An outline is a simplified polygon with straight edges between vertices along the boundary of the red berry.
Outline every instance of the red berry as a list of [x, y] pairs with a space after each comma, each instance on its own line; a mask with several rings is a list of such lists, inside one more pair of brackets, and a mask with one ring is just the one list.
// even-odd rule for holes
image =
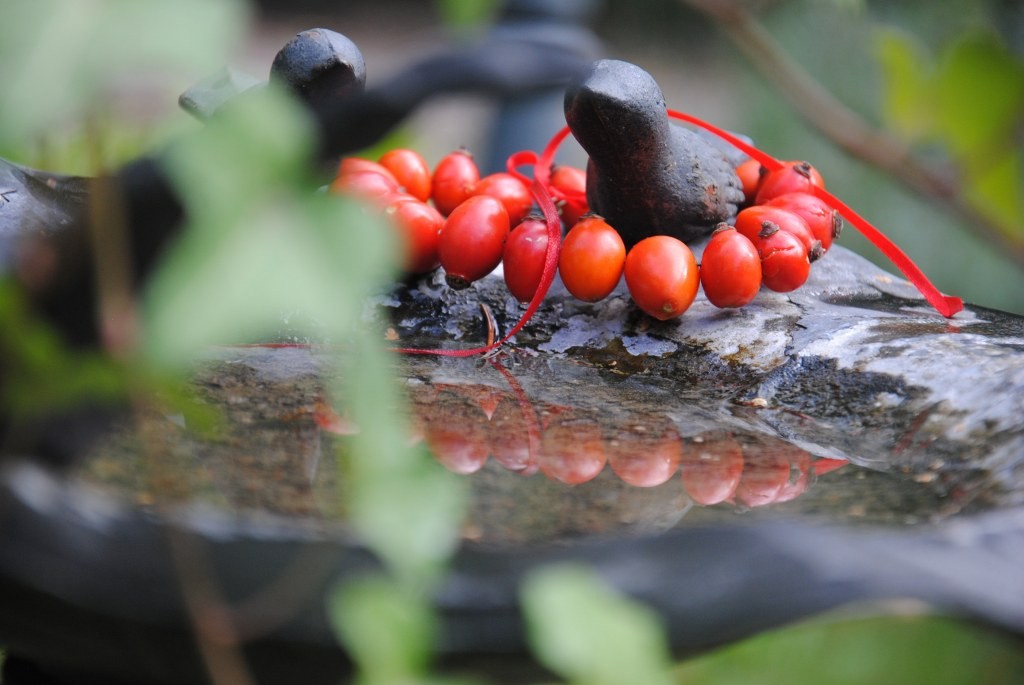
[[583, 217], [568, 233], [562, 243], [559, 260], [559, 273], [566, 288], [575, 298], [588, 302], [596, 302], [609, 295], [616, 287], [622, 275], [627, 250], [617, 231], [599, 216], [591, 214]]
[[785, 162], [782, 168], [768, 172], [763, 178], [756, 197], [756, 204], [762, 204], [777, 196], [792, 192], [811, 192], [812, 186], [825, 187], [823, 179], [819, 172], [806, 162], [800, 161]]
[[446, 280], [449, 286], [455, 289], [462, 289], [491, 272], [501, 261], [504, 245], [510, 229], [508, 215], [502, 203], [490, 195], [471, 196], [453, 210], [446, 220], [441, 230], [438, 250], [440, 262], [446, 272]]
[[406, 192], [420, 200], [425, 202], [431, 197], [432, 181], [429, 166], [424, 158], [414, 150], [406, 148], [397, 148], [384, 153], [379, 160], [380, 165], [389, 170]]
[[760, 187], [762, 178], [767, 171], [756, 159], [747, 159], [735, 168], [741, 183], [745, 197], [745, 203], [749, 204], [753, 203]]
[[548, 243], [547, 223], [537, 216], [528, 216], [511, 231], [506, 241], [502, 258], [504, 279], [509, 290], [516, 299], [525, 303], [531, 301], [538, 288], [543, 271]]
[[480, 179], [479, 171], [470, 153], [463, 149], [447, 154], [438, 164], [433, 173], [431, 197], [436, 208], [444, 215], [448, 215], [465, 200], [472, 195], [475, 188]]
[[399, 191], [399, 186], [390, 174], [385, 175], [372, 170], [362, 170], [342, 173], [329, 185], [329, 191], [336, 194], [344, 194], [371, 200], [383, 197]]
[[626, 284], [633, 299], [639, 308], [654, 318], [665, 320], [679, 316], [692, 304], [699, 286], [698, 268], [694, 256], [685, 243], [671, 236], [655, 235], [644, 239], [634, 245], [627, 255], [624, 270]]
[[525, 183], [511, 174], [504, 172], [498, 172], [480, 179], [473, 191], [473, 195], [489, 195], [498, 199], [503, 203], [509, 216], [510, 225], [518, 225], [533, 206], [533, 199], [529, 189]]
[[558, 204], [564, 224], [569, 227], [574, 226], [581, 216], [590, 211], [586, 198], [586, 172], [582, 169], [570, 166], [558, 165], [553, 167], [550, 179], [551, 186], [561, 192], [566, 198]]
[[810, 263], [806, 249], [800, 239], [790, 233], [781, 230], [769, 224], [762, 232], [757, 245], [762, 264], [762, 281], [765, 287], [777, 292], [789, 292], [798, 288], [808, 279], [810, 268]]
[[434, 270], [439, 265], [438, 252], [441, 229], [445, 220], [435, 208], [412, 197], [395, 199], [384, 211], [394, 219], [400, 230], [404, 250], [402, 264], [403, 271], [412, 274], [426, 273]]
[[804, 245], [809, 255], [817, 255], [815, 248], [816, 239], [809, 226], [799, 215], [782, 207], [765, 204], [746, 208], [737, 215], [736, 222], [736, 229], [750, 241], [756, 243], [767, 222], [799, 238]]
[[364, 158], [354, 157], [344, 157], [339, 164], [337, 176], [345, 175], [350, 173], [367, 171], [381, 174], [393, 180], [396, 187], [400, 184], [389, 169], [379, 163]]
[[703, 252], [700, 267], [700, 279], [705, 294], [711, 303], [720, 308], [744, 306], [754, 299], [761, 286], [761, 264], [760, 257], [754, 244], [731, 226], [723, 225], [713, 233]]
[[787, 209], [804, 219], [815, 238], [820, 242], [823, 251], [827, 251], [831, 246], [834, 239], [838, 237], [842, 226], [842, 219], [838, 212], [824, 200], [812, 194], [804, 192], [797, 192], [781, 195], [770, 200], [767, 204]]

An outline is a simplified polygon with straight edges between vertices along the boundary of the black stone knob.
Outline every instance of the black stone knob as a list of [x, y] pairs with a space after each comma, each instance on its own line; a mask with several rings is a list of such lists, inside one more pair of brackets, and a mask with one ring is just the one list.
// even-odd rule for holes
[[628, 247], [650, 235], [667, 234], [688, 242], [710, 233], [719, 222], [732, 220], [743, 198], [742, 187], [733, 167], [722, 152], [694, 132], [670, 122], [663, 94], [652, 76], [636, 65], [623, 61], [606, 59], [595, 62], [589, 72], [567, 89], [565, 97], [565, 116], [570, 129], [588, 155], [587, 197], [591, 208], [616, 228]]
[[279, 80], [287, 84], [300, 98], [313, 105], [320, 105], [362, 92], [365, 84], [366, 70], [364, 59], [360, 50], [350, 39], [339, 33], [323, 28], [316, 28], [300, 32], [279, 51], [271, 65], [270, 80]]

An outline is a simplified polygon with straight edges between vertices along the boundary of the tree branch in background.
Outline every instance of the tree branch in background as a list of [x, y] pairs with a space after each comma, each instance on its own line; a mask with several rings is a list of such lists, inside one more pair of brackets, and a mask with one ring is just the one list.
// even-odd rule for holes
[[794, 109], [831, 141], [851, 155], [887, 173], [918, 193], [940, 203], [942, 207], [954, 214], [970, 229], [1024, 269], [1024, 241], [1012, 237], [994, 221], [971, 205], [960, 193], [954, 169], [927, 164], [915, 156], [907, 143], [885, 131], [876, 128], [837, 99], [787, 53], [779, 43], [749, 11], [732, 2], [721, 0], [679, 0], [690, 7], [699, 11], [718, 25], [750, 63], [784, 95]]

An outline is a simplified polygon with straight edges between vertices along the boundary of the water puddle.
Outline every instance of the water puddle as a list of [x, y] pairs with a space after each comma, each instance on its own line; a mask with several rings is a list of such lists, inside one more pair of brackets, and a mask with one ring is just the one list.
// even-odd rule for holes
[[[713, 388], [687, 387], [655, 375], [631, 373], [569, 357], [512, 356], [489, 359], [396, 358], [396, 370], [407, 391], [412, 440], [426, 447], [442, 466], [471, 480], [472, 504], [464, 535], [469, 540], [502, 545], [566, 541], [588, 537], [659, 532], [690, 525], [758, 521], [773, 517], [837, 524], [900, 527], [931, 524], [965, 511], [978, 512], [999, 504], [1000, 486], [990, 474], [942, 460], [901, 459], [907, 440], [890, 439], [887, 453], [858, 454], [805, 440], [785, 440], [759, 398], [726, 399]], [[328, 354], [306, 348], [252, 348], [218, 349], [202, 365], [193, 385], [197, 399], [221, 417], [212, 433], [195, 429], [180, 417], [155, 414], [125, 427], [78, 468], [75, 478], [134, 506], [203, 503], [236, 515], [280, 517], [323, 530], [345, 530], [343, 464], [346, 443], [358, 427], [324, 399], [323, 387], [330, 360]], [[914, 435], [914, 416], [890, 435]], [[790, 420], [818, 421], [822, 418], [789, 416]]]

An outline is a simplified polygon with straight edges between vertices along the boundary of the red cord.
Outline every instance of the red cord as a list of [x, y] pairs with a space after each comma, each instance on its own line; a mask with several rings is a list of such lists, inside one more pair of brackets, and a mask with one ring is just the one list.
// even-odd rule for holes
[[[561, 220], [550, 191], [550, 170], [558, 147], [569, 133], [568, 126], [552, 138], [540, 156], [530, 151], [519, 152], [510, 157], [507, 164], [510, 172], [530, 184], [531, 193], [545, 219], [548, 239], [543, 270], [538, 287], [526, 309], [516, 324], [501, 338], [488, 345], [461, 349], [392, 348], [397, 353], [461, 357], [467, 357], [487, 353], [501, 346], [518, 333], [536, 312], [550, 288], [557, 270], [561, 238]], [[518, 167], [526, 164], [533, 164], [533, 182], [518, 171]]]
[[[517, 152], [509, 157], [506, 164], [508, 172], [529, 185], [533, 198], [543, 214], [547, 226], [548, 242], [541, 279], [537, 289], [520, 319], [503, 337], [487, 345], [461, 349], [394, 348], [393, 351], [405, 354], [419, 354], [455, 357], [468, 357], [487, 353], [505, 344], [523, 328], [536, 312], [550, 288], [556, 274], [561, 240], [561, 223], [555, 200], [579, 200], [579, 193], [568, 193], [552, 187], [550, 181], [551, 171], [557, 149], [571, 131], [565, 126], [548, 143], [541, 155], [529, 150]], [[856, 228], [899, 269], [937, 311], [949, 319], [964, 308], [962, 298], [943, 295], [928, 279], [912, 259], [880, 231], [846, 204], [823, 188], [814, 187], [814, 193], [823, 199]], [[697, 117], [680, 111], [668, 109], [669, 116], [706, 130], [729, 143], [758, 162], [770, 171], [783, 168], [784, 163], [732, 134]], [[533, 179], [519, 171], [520, 167], [533, 165]]]
[[[898, 268], [936, 310], [946, 318], [950, 318], [963, 309], [963, 302], [961, 298], [943, 295], [912, 260], [908, 255], [880, 231], [846, 204], [823, 188], [814, 187], [814, 193], [824, 200], [854, 226]], [[782, 162], [727, 132], [694, 116], [674, 110], [668, 110], [670, 116], [705, 129], [733, 145], [771, 171], [784, 166]]]
[[538, 470], [542, 429], [540, 420], [536, 410], [522, 386], [511, 372], [495, 359], [489, 359], [490, 363], [504, 378], [509, 385], [517, 401], [521, 415], [526, 426], [527, 440], [528, 463], [520, 472], [525, 475], [530, 475]]

